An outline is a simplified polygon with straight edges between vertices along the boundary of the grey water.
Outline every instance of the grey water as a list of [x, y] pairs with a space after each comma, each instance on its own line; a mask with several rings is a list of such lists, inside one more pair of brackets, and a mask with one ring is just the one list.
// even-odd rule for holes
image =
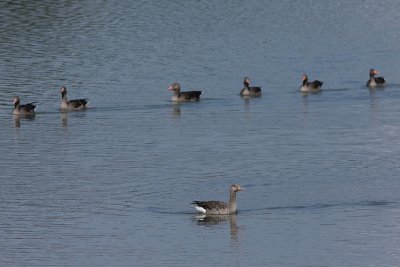
[[[270, 1], [136, 1], [16, 0], [0, 2], [0, 266], [398, 266], [400, 261], [400, 77], [400, 3], [396, 1], [313, 1], [274, 0]], [[227, 200], [229, 186], [235, 182], [247, 190], [238, 194], [239, 214], [216, 218], [200, 218], [190, 206], [192, 200]], [[167, 88], [173, 82], [180, 82], [182, 90], [203, 90], [201, 102], [173, 104]], [[61, 85], [67, 86], [69, 98], [89, 98], [90, 106], [86, 111], [62, 113], [59, 109]], [[38, 106], [36, 117], [14, 117], [12, 99], [17, 94], [23, 103], [36, 101]], [[303, 95], [299, 91], [302, 73], [324, 82], [322, 93]], [[254, 86], [262, 86], [262, 98], [244, 99], [239, 96], [244, 76], [249, 76]], [[371, 90], [365, 87], [370, 67], [378, 69], [388, 82], [386, 88]]]

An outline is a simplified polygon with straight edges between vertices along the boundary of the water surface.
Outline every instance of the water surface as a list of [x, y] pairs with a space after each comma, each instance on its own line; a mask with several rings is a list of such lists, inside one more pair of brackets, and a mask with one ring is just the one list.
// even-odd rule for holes
[[[397, 266], [400, 259], [399, 204], [400, 96], [399, 65], [399, 4], [395, 1], [376, 2], [372, 1], [254, 1], [245, 4], [240, 1], [139, 1], [122, 3], [117, 1], [9, 1], [0, 4], [0, 126], [0, 219], [0, 259], [3, 266], [214, 266]], [[189, 205], [192, 200], [226, 200], [231, 183], [239, 183], [247, 189], [238, 195], [240, 214], [218, 218], [198, 218]], [[200, 103], [171, 104], [168, 84], [179, 81], [183, 90], [204, 90]], [[67, 85], [69, 98], [90, 98], [90, 108], [83, 112], [59, 112], [60, 86]], [[37, 101], [38, 111], [34, 118], [12, 117], [12, 98], [19, 94], [23, 103]], [[299, 91], [302, 73], [325, 82], [320, 94], [302, 95]], [[390, 84], [384, 89], [370, 90], [364, 87], [371, 67], [379, 69]], [[243, 99], [239, 96], [244, 76], [249, 76], [255, 86], [262, 86], [263, 96], [257, 99]]]

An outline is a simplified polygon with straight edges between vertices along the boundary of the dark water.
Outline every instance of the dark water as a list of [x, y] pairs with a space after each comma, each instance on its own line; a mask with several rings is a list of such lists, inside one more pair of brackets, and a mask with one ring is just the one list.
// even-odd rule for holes
[[[400, 6], [399, 1], [276, 1], [142, 1], [5, 1], [0, 4], [0, 257], [2, 266], [397, 266], [400, 261], [400, 181], [398, 177], [400, 166], [400, 70], [399, 66]], [[235, 216], [201, 220], [189, 206], [191, 200], [228, 199], [227, 189], [231, 183], [239, 183], [247, 189], [238, 195], [240, 213]], [[195, 89], [205, 91], [199, 103], [171, 104], [167, 86], [174, 81], [179, 81], [184, 90]], [[58, 110], [61, 84], [67, 86], [70, 98], [89, 97], [91, 108], [84, 112], [62, 113]], [[16, 118], [12, 116], [12, 98], [18, 94], [23, 102], [37, 101], [38, 111], [34, 118]], [[263, 87], [263, 97], [246, 101], [238, 96], [244, 76], [250, 76], [254, 84]], [[301, 95], [299, 89], [302, 73], [308, 73], [310, 78], [325, 81], [321, 94]], [[371, 67], [377, 67], [390, 83], [385, 89], [371, 90], [364, 87]]]

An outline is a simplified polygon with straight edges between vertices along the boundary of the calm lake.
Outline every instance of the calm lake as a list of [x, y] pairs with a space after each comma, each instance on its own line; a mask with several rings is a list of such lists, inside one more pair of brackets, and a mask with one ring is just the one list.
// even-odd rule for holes
[[[316, 1], [312, 0], [232, 1], [138, 1], [94, 0], [27, 1], [16, 0], [0, 2], [0, 266], [396, 266], [400, 264], [400, 26], [400, 1]], [[190, 205], [193, 200], [228, 200], [228, 187], [235, 182], [247, 190], [238, 194], [238, 215], [201, 219]], [[172, 104], [168, 85], [179, 81], [183, 90], [203, 90], [200, 102]], [[67, 86], [69, 99], [89, 97], [89, 108], [85, 111], [60, 113], [61, 85]], [[22, 103], [37, 102], [36, 116], [29, 118], [12, 116], [13, 97], [19, 95]], [[299, 92], [302, 73], [324, 82], [321, 93], [304, 95]], [[254, 86], [261, 86], [263, 94], [261, 98], [244, 99], [239, 96], [244, 76], [249, 76]], [[389, 83], [384, 89], [365, 88], [370, 68], [377, 68]]]

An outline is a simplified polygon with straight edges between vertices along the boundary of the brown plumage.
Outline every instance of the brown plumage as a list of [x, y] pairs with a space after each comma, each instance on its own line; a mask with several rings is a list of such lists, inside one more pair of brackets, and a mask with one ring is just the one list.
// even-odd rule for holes
[[34, 115], [35, 113], [36, 106], [34, 104], [35, 102], [28, 103], [24, 105], [21, 105], [19, 96], [16, 96], [13, 101], [14, 105], [13, 114], [18, 115]]
[[303, 92], [308, 92], [317, 91], [321, 90], [321, 88], [323, 84], [324, 83], [318, 80], [314, 80], [313, 82], [308, 82], [308, 76], [305, 74], [303, 74], [302, 78], [303, 82], [301, 88], [300, 86], [300, 91]]
[[217, 215], [230, 214], [235, 213], [237, 212], [236, 193], [236, 192], [244, 190], [240, 185], [235, 184], [230, 186], [230, 196], [229, 203], [227, 203], [220, 201], [193, 201], [190, 205], [198, 211], [204, 214]]
[[180, 89], [180, 84], [178, 83], [174, 83], [170, 85], [168, 89], [169, 91], [173, 91], [174, 94], [171, 100], [174, 101], [198, 101], [200, 100], [200, 96], [202, 93], [202, 91], [193, 91], [181, 92]]
[[375, 77], [375, 75], [380, 74], [378, 73], [380, 72], [375, 69], [371, 68], [369, 72], [370, 79], [367, 81], [366, 86], [369, 87], [383, 86], [386, 85], [386, 82], [384, 78], [382, 77]]
[[245, 77], [244, 80], [244, 88], [241, 90], [240, 95], [243, 96], [248, 96], [257, 97], [261, 96], [261, 87], [251, 87], [249, 86], [251, 81], [250, 80], [248, 77]]
[[62, 86], [60, 90], [62, 98], [61, 103], [61, 109], [68, 110], [78, 110], [85, 109], [87, 104], [88, 104], [88, 100], [86, 99], [81, 99], [67, 100], [67, 90], [65, 86]]

